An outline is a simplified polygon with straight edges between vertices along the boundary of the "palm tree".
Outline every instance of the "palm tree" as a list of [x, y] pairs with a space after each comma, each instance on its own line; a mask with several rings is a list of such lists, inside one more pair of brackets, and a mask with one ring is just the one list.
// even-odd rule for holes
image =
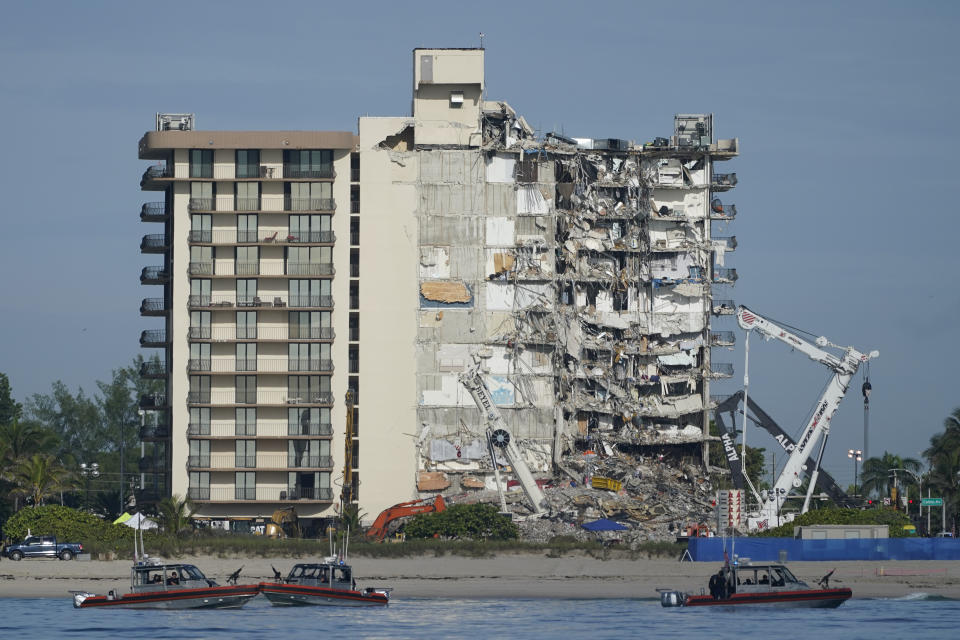
[[33, 454], [30, 458], [23, 460], [15, 467], [13, 480], [16, 486], [15, 492], [20, 495], [32, 498], [35, 506], [42, 505], [47, 497], [58, 493], [66, 485], [68, 473], [52, 455]]
[[[881, 458], [873, 457], [869, 458], [863, 462], [860, 478], [861, 491], [864, 495], [889, 496], [891, 488], [894, 484], [895, 474], [890, 470], [899, 469], [904, 469], [918, 474], [922, 464], [917, 460], [912, 458], [899, 456], [885, 451]], [[917, 484], [915, 479], [910, 473], [896, 476], [901, 484]]]
[[928, 486], [939, 493], [942, 498], [950, 520], [956, 525], [956, 521], [960, 512], [960, 490], [957, 485], [960, 478], [960, 408], [956, 408], [944, 421], [944, 431], [931, 437], [930, 446], [923, 453], [930, 465], [930, 471], [927, 478]]
[[160, 501], [157, 506], [160, 513], [160, 521], [161, 525], [166, 532], [177, 535], [182, 531], [189, 527], [191, 518], [196, 509], [191, 501], [187, 498], [182, 498], [176, 494]]

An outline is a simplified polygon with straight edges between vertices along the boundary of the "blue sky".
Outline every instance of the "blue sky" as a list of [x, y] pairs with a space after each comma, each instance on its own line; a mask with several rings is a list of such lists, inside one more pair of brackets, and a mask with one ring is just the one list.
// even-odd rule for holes
[[[740, 184], [723, 199], [738, 206], [739, 218], [730, 227], [740, 246], [726, 261], [742, 276], [729, 296], [761, 313], [839, 342], [882, 352], [872, 368], [871, 452], [917, 456], [960, 400], [954, 374], [960, 313], [957, 205], [950, 202], [960, 138], [956, 47], [960, 6], [949, 2], [657, 2], [529, 3], [501, 2], [334, 3], [300, 2], [47, 2], [7, 3], [0, 29], [0, 113], [3, 123], [0, 175], [5, 194], [0, 239], [0, 370], [9, 375], [17, 399], [48, 390], [55, 378], [88, 391], [138, 352], [138, 332], [155, 324], [138, 314], [139, 301], [157, 290], [138, 285], [140, 267], [157, 262], [139, 253], [139, 238], [152, 230], [138, 220], [140, 204], [155, 198], [139, 191], [139, 178], [148, 163], [137, 160], [136, 145], [159, 111], [196, 113], [199, 129], [355, 129], [358, 115], [405, 115], [410, 109], [411, 50], [416, 46], [471, 47], [485, 32], [487, 97], [508, 100], [540, 133], [556, 129], [577, 137], [615, 137], [642, 140], [669, 135], [676, 112], [713, 112], [718, 137], [740, 137], [741, 157], [724, 167], [738, 173]], [[777, 343], [751, 342], [751, 394], [791, 433], [800, 427], [827, 378], [824, 368]], [[833, 424], [825, 465], [844, 483], [854, 480], [846, 449], [863, 447], [859, 375]], [[736, 389], [743, 371], [742, 333], [736, 351], [715, 350], [714, 358], [736, 364], [735, 379], [716, 391]], [[750, 443], [772, 445], [761, 433], [751, 431]]]

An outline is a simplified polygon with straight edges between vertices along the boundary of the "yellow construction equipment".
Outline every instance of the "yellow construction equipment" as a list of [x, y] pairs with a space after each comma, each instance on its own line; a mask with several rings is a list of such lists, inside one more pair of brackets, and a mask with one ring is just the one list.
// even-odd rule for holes
[[276, 510], [272, 515], [271, 522], [267, 523], [265, 530], [265, 536], [272, 538], [299, 538], [301, 534], [298, 522], [298, 514], [293, 506]]
[[598, 476], [592, 476], [591, 483], [592, 487], [596, 489], [603, 489], [615, 492], [619, 492], [622, 488], [622, 482], [609, 478]]

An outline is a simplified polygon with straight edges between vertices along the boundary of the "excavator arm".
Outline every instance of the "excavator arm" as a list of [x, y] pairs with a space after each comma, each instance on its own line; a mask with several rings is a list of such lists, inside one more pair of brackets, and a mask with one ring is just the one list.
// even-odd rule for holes
[[378, 542], [383, 541], [388, 532], [388, 525], [397, 519], [428, 512], [442, 512], [446, 510], [446, 504], [442, 496], [437, 495], [434, 499], [421, 499], [400, 503], [387, 508], [380, 513], [370, 528], [365, 533], [366, 537]]

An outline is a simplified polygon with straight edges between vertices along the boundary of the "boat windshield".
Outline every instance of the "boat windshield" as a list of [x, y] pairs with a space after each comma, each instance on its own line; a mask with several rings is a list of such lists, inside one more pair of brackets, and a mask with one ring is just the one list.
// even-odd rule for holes
[[181, 579], [186, 580], [205, 580], [205, 576], [198, 568], [193, 565], [183, 565], [180, 567], [181, 571]]

